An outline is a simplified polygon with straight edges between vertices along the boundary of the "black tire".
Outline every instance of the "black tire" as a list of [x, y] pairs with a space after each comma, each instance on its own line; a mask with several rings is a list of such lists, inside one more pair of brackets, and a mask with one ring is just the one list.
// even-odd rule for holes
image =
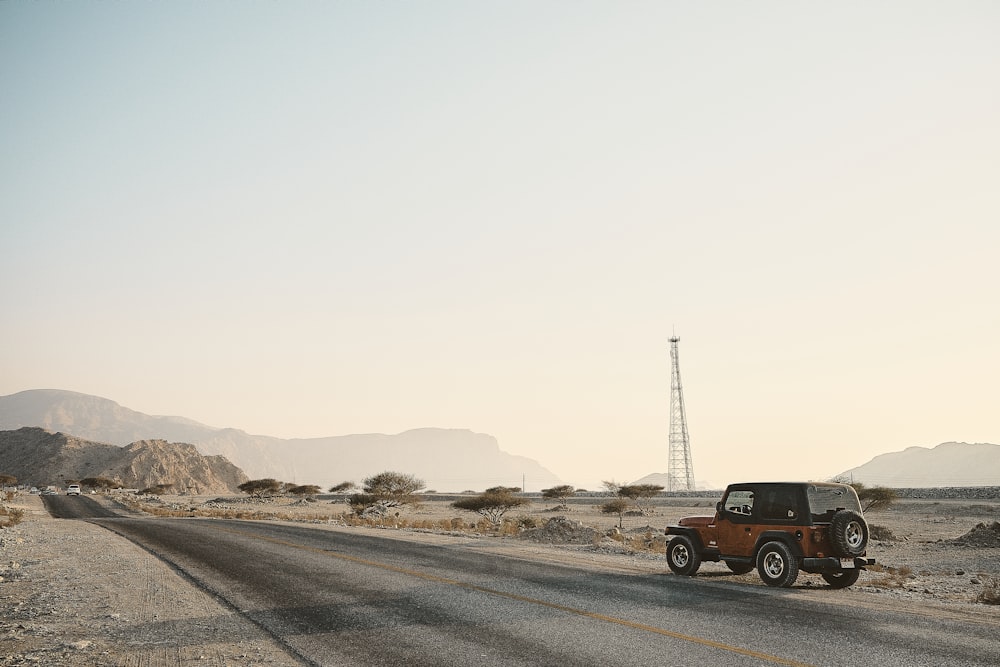
[[858, 567], [854, 569], [847, 569], [834, 573], [821, 573], [822, 578], [833, 588], [837, 589], [846, 588], [854, 584], [858, 580], [861, 571]]
[[869, 539], [869, 530], [866, 520], [859, 514], [851, 510], [839, 510], [831, 519], [831, 541], [835, 554], [841, 557], [849, 557], [860, 556], [865, 552]]
[[790, 587], [797, 578], [799, 569], [797, 558], [793, 554], [790, 548], [782, 542], [774, 541], [765, 544], [760, 550], [757, 557], [757, 568], [760, 577], [767, 585], [777, 587]]
[[677, 535], [667, 545], [667, 558], [669, 568], [676, 574], [684, 576], [693, 576], [699, 568], [701, 563], [701, 558], [697, 548], [692, 539], [684, 535]]
[[724, 562], [730, 570], [735, 574], [740, 575], [748, 573], [754, 569], [754, 563], [746, 563], [728, 560]]

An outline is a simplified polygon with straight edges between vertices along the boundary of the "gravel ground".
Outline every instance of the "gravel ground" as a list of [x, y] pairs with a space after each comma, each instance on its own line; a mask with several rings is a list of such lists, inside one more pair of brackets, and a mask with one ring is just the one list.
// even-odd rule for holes
[[0, 646], [0, 664], [7, 666], [112, 665], [126, 667], [193, 665], [216, 667], [243, 665], [298, 665], [276, 642], [234, 611], [188, 582], [157, 558], [107, 530], [83, 521], [50, 519], [37, 496], [21, 497], [14, 504], [27, 510], [23, 523], [0, 531]]
[[[82, 521], [52, 519], [44, 510], [39, 497], [21, 495], [10, 504], [25, 510], [25, 521], [0, 533], [0, 664], [12, 667], [24, 665], [93, 665], [122, 667], [273, 665], [298, 664], [271, 637], [151, 555], [107, 530]], [[1000, 498], [978, 500], [905, 499], [887, 511], [868, 513], [869, 523], [889, 531], [893, 539], [873, 541], [868, 551], [879, 563], [847, 591], [829, 591], [817, 575], [801, 575], [795, 586], [802, 594], [840, 604], [907, 608], [922, 615], [955, 614], [1000, 620], [1000, 605], [976, 602], [984, 592], [1000, 593]], [[625, 517], [623, 530], [614, 530], [618, 519], [599, 512], [600, 499], [576, 499], [561, 508], [539, 502], [517, 513], [542, 527], [531, 536], [483, 537], [464, 530], [446, 530], [435, 526], [448, 519], [474, 523], [475, 515], [456, 511], [444, 500], [396, 510], [386, 521], [404, 528], [379, 532], [388, 537], [459, 545], [463, 548], [503, 553], [515, 557], [571, 564], [598, 570], [643, 573], [665, 573], [662, 528], [685, 515], [710, 513], [715, 499], [663, 499], [645, 515]], [[163, 509], [262, 510], [272, 520], [305, 520], [324, 530], [369, 531], [370, 527], [344, 525], [341, 517], [347, 506], [326, 501], [308, 503], [283, 500], [253, 504], [244, 499], [174, 497], [154, 504]], [[699, 574], [718, 583], [763, 586], [755, 573], [733, 577], [723, 564], [705, 563]]]

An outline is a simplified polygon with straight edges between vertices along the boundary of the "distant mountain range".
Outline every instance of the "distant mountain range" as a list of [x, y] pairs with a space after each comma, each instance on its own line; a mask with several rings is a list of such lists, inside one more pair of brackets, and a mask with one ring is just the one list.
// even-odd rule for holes
[[[974, 444], [950, 442], [931, 448], [914, 446], [900, 452], [888, 453], [877, 456], [867, 463], [841, 473], [834, 479], [852, 482], [860, 482], [868, 486], [884, 486], [894, 488], [923, 488], [1000, 486], [1000, 445], [981, 443]], [[653, 484], [669, 488], [669, 479], [667, 473], [654, 473], [637, 480], [632, 484]], [[695, 483], [698, 490], [717, 490], [725, 486], [700, 481]]]
[[960, 487], [983, 486], [1000, 486], [1000, 445], [984, 443], [968, 443], [946, 442], [931, 448], [913, 446], [901, 451], [877, 456], [864, 465], [846, 471], [837, 477], [849, 481], [859, 481], [869, 486], [884, 486], [896, 488]]
[[493, 436], [456, 429], [422, 428], [394, 435], [376, 434], [345, 435], [306, 439], [287, 439], [251, 434], [236, 429], [211, 427], [182, 417], [147, 415], [124, 407], [109, 399], [63, 390], [31, 390], [0, 397], [0, 430], [15, 430], [24, 427], [38, 427], [88, 440], [120, 446], [143, 440], [162, 440], [195, 445], [201, 454], [224, 456], [253, 479], [269, 477], [299, 484], [315, 484], [325, 488], [344, 481], [360, 482], [365, 478], [387, 470], [412, 474], [425, 481], [427, 490], [447, 491], [480, 490], [493, 486], [525, 486], [532, 491], [561, 484], [559, 478], [532, 459], [503, 452]]

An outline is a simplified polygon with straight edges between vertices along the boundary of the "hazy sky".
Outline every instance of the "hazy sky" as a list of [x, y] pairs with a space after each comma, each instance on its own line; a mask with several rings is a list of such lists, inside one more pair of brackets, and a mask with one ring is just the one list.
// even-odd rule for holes
[[182, 415], [210, 425], [286, 438], [399, 431], [426, 426], [466, 428], [495, 435], [504, 451], [533, 458], [571, 484], [584, 487], [666, 471], [670, 389], [669, 337], [676, 330], [696, 478], [721, 484], [742, 479], [823, 478], [890, 451], [951, 441], [1000, 442], [1000, 3], [906, 2], [264, 2], [0, 3], [0, 396], [38, 387], [100, 395], [147, 414]]

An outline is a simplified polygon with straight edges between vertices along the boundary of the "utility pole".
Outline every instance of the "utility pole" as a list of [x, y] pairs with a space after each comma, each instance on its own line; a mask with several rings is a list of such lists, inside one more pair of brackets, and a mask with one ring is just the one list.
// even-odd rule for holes
[[695, 491], [693, 467], [687, 426], [679, 364], [678, 348], [679, 336], [670, 337], [672, 366], [671, 379], [671, 400], [668, 465], [668, 491]]

